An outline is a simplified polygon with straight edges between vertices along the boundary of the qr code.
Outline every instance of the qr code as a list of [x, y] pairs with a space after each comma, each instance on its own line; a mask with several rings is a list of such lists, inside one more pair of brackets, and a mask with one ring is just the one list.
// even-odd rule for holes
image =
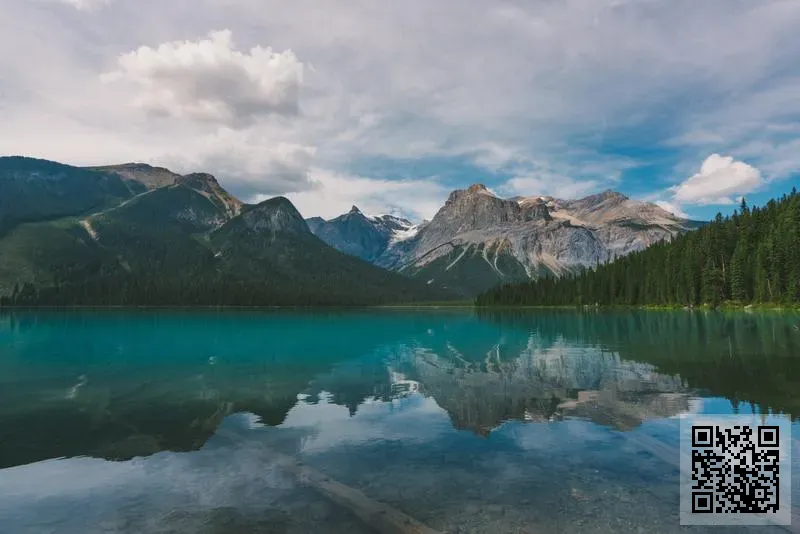
[[[790, 464], [786, 464], [787, 443], [790, 439], [791, 427], [784, 424], [760, 424], [739, 418], [733, 421], [714, 422], [706, 420], [693, 422], [687, 425], [686, 443], [682, 437], [681, 451], [682, 471], [687, 470], [689, 475], [682, 485], [682, 500], [689, 500], [685, 507], [682, 501], [682, 512], [690, 513], [696, 518], [705, 515], [709, 516], [770, 517], [773, 524], [775, 516], [790, 517], [788, 499], [791, 493], [785, 479], [790, 476]], [[690, 524], [703, 524], [695, 520]]]
[[729, 428], [702, 425], [692, 427], [692, 513], [778, 513], [780, 506], [780, 451], [779, 426], [760, 426], [755, 429], [745, 425], [739, 425]]

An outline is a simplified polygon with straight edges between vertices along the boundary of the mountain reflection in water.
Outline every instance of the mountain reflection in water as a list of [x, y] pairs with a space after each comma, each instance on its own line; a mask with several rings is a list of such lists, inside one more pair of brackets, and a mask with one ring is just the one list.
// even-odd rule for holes
[[266, 450], [298, 458], [375, 499], [391, 505], [441, 531], [491, 532], [562, 532], [677, 531], [677, 469], [637, 447], [636, 436], [654, 437], [674, 448], [677, 444], [677, 415], [690, 412], [766, 411], [800, 415], [800, 336], [791, 328], [797, 318], [786, 315], [647, 312], [576, 312], [332, 311], [328, 312], [143, 312], [19, 313], [0, 315], [0, 523], [14, 526], [13, 532], [93, 532], [247, 531], [282, 532], [361, 532], [361, 522], [285, 473]]

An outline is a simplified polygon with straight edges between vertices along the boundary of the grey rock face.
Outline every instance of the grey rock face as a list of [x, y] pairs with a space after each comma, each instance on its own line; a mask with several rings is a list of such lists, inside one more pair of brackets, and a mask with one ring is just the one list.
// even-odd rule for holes
[[348, 213], [328, 221], [318, 217], [307, 220], [308, 226], [315, 235], [331, 246], [341, 251], [374, 263], [387, 249], [397, 239], [414, 227], [410, 221], [390, 215], [385, 215], [374, 217], [367, 217], [354, 205]]
[[454, 191], [433, 219], [417, 235], [415, 248], [412, 259], [416, 259], [435, 248], [460, 236], [482, 231], [480, 240], [490, 236], [500, 236], [504, 228], [518, 227], [530, 222], [538, 222], [551, 220], [545, 204], [524, 206], [517, 202], [498, 198], [491, 193], [481, 184], [476, 184], [465, 190]]
[[432, 232], [432, 228], [458, 233], [500, 225], [520, 223], [538, 219], [549, 220], [549, 214], [542, 203], [522, 206], [519, 202], [498, 198], [488, 191], [484, 185], [476, 184], [465, 190], [457, 190], [452, 193], [441, 210], [437, 214], [429, 225], [428, 233]]
[[[356, 211], [335, 219], [337, 226], [336, 232], [327, 227], [314, 232], [335, 248], [358, 255], [381, 266], [433, 281], [463, 262], [472, 262], [467, 270], [475, 280], [460, 289], [463, 294], [470, 294], [470, 285], [485, 287], [487, 275], [492, 283], [510, 282], [535, 278], [544, 273], [560, 275], [604, 263], [672, 237], [695, 227], [692, 222], [680, 219], [654, 204], [632, 200], [618, 192], [608, 191], [576, 200], [565, 200], [539, 196], [504, 199], [497, 197], [480, 183], [466, 189], [454, 191], [433, 219], [418, 226], [402, 240], [373, 237], [387, 235], [374, 230], [367, 217]], [[358, 216], [363, 229], [357, 231], [350, 218]], [[447, 275], [450, 285], [453, 277]]]
[[212, 175], [204, 173], [195, 173], [180, 177], [176, 183], [192, 188], [202, 194], [218, 208], [224, 212], [226, 218], [229, 219], [234, 217], [241, 213], [243, 205], [241, 201], [231, 195], [224, 189], [220, 185], [216, 178]]

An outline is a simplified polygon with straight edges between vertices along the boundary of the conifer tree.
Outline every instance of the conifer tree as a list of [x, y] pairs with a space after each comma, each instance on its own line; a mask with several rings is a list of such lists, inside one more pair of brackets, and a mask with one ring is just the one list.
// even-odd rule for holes
[[743, 302], [748, 299], [745, 278], [745, 273], [747, 260], [746, 253], [746, 246], [741, 240], [735, 250], [731, 263], [731, 297], [734, 301]]

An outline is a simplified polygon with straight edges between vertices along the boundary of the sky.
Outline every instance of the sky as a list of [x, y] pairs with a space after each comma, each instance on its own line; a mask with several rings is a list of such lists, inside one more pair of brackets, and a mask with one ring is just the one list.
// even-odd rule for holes
[[307, 216], [335, 217], [356, 205], [368, 214], [391, 213], [417, 219], [431, 218], [453, 190], [481, 182], [501, 196], [540, 195], [574, 198], [611, 189], [699, 220], [734, 210], [741, 196], [756, 205], [788, 192], [800, 182], [800, 0], [776, 0], [291, 0], [3, 0], [0, 42], [0, 155], [26, 155], [82, 166], [144, 161], [180, 172], [211, 172], [233, 193], [249, 203], [284, 194]]

